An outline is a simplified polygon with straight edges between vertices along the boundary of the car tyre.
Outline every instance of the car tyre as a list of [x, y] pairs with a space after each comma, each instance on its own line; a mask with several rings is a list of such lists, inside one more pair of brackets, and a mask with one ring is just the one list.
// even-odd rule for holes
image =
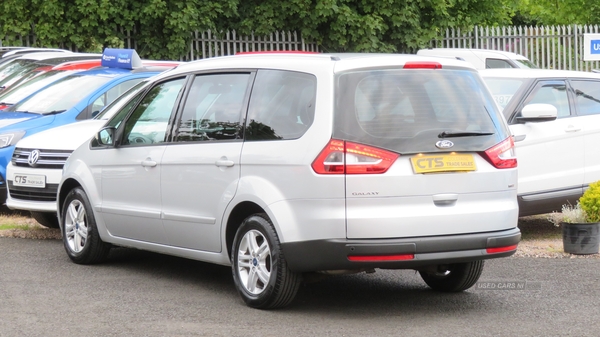
[[99, 235], [91, 205], [86, 194], [82, 188], [78, 187], [70, 191], [66, 197], [61, 214], [62, 222], [62, 235], [63, 241], [67, 254], [72, 261], [78, 264], [92, 264], [99, 263], [105, 260], [111, 248], [110, 244], [103, 242]]
[[58, 218], [55, 213], [41, 212], [32, 212], [34, 211], [30, 212], [31, 217], [35, 220], [41, 225], [50, 228], [59, 228], [59, 223]]
[[255, 214], [245, 219], [235, 235], [231, 255], [233, 279], [239, 293], [248, 306], [261, 309], [272, 309], [287, 306], [293, 301], [301, 282], [301, 275], [290, 271], [282, 251], [279, 240], [272, 223], [266, 214]]
[[439, 266], [437, 272], [425, 271], [419, 271], [422, 278], [429, 287], [437, 291], [450, 292], [458, 292], [463, 291], [473, 286], [478, 280], [483, 270], [484, 261], [482, 260], [465, 263], [460, 263], [443, 266]]

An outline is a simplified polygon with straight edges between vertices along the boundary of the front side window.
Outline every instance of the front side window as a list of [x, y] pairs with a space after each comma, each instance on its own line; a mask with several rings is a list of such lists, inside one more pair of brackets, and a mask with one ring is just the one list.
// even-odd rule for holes
[[[101, 113], [94, 117], [94, 119], [104, 120], [108, 120], [106, 127], [111, 127], [115, 129], [117, 128], [139, 100], [143, 94], [143, 90], [139, 92], [146, 82], [140, 82], [114, 101], [108, 106]], [[113, 144], [113, 133], [102, 131], [100, 135], [103, 144]], [[93, 147], [98, 147], [99, 145], [97, 140], [93, 138], [91, 145]]]
[[122, 145], [126, 146], [131, 145], [146, 145], [165, 142], [169, 123], [170, 116], [174, 112], [176, 103], [185, 82], [185, 78], [180, 78], [161, 83], [150, 89], [125, 123], [123, 136]]
[[308, 74], [288, 71], [270, 70], [260, 70], [257, 75], [249, 107], [246, 128], [245, 140], [277, 140], [296, 139], [302, 136], [312, 124], [315, 112], [316, 84], [316, 76]]
[[200, 75], [195, 77], [184, 105], [182, 116], [179, 121], [175, 137], [176, 142], [233, 140], [242, 138], [242, 117], [244, 110], [244, 103], [251, 76], [248, 72], [243, 74], [235, 73]]
[[[525, 101], [525, 105], [532, 104], [549, 104], [555, 106], [557, 110], [557, 117], [566, 117], [571, 115], [566, 83], [562, 81], [547, 81], [539, 82], [534, 89], [529, 95]], [[518, 112], [517, 117], [521, 114]]]
[[591, 115], [600, 114], [600, 81], [576, 80], [571, 82], [575, 92], [577, 111], [578, 115]]

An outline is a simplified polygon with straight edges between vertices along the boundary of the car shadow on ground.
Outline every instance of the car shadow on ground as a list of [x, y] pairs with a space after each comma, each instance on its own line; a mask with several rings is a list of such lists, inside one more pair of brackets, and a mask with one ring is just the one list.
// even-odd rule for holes
[[[442, 293], [434, 291], [427, 287], [418, 274], [412, 270], [378, 270], [374, 273], [363, 273], [344, 275], [315, 277], [313, 273], [306, 275], [295, 299], [288, 308], [279, 309], [288, 312], [303, 311], [328, 312], [363, 313], [364, 309], [380, 313], [392, 311], [409, 314], [405, 305], [409, 302], [412, 312], [416, 309], [453, 312], [458, 307], [471, 307], [475, 310], [482, 310], [488, 306], [480, 297], [480, 293], [469, 291], [458, 293]], [[200, 288], [227, 294], [233, 298], [239, 298], [234, 284], [230, 267], [217, 265], [128, 248], [116, 248], [111, 251], [108, 261], [104, 264], [106, 267], [123, 269], [129, 272], [148, 274], [148, 277], [175, 279], [179, 282], [190, 284]], [[238, 304], [244, 306], [240, 298]]]

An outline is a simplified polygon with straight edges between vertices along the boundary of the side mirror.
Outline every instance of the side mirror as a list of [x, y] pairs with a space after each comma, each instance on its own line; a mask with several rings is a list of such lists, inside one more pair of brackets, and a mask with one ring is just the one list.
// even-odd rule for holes
[[116, 145], [115, 141], [116, 129], [115, 127], [109, 126], [110, 127], [105, 127], [98, 131], [95, 136], [94, 139], [93, 145], [96, 145], [102, 147], [113, 147]]
[[558, 112], [556, 107], [550, 104], [541, 103], [539, 104], [529, 104], [524, 107], [521, 111], [521, 116], [516, 118], [520, 122], [542, 122], [556, 120]]

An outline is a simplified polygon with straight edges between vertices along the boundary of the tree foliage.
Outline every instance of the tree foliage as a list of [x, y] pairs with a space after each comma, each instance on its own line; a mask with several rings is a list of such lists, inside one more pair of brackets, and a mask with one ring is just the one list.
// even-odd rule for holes
[[588, 24], [598, 24], [600, 17], [600, 2], [593, 0], [524, 0], [519, 2], [516, 11], [518, 14], [517, 19], [526, 23], [531, 23], [543, 25], [562, 25], [579, 24], [583, 25]]
[[306, 40], [318, 42], [327, 51], [345, 51], [392, 52], [423, 47], [433, 38], [441, 36], [448, 27], [468, 29], [475, 25], [509, 24], [515, 0], [286, 0], [42, 0], [3, 0], [0, 6], [0, 37], [5, 36], [5, 41], [20, 35], [26, 35], [35, 30], [36, 45], [51, 47], [75, 47], [79, 50], [100, 52], [103, 46], [122, 46], [126, 29], [132, 31], [139, 47], [138, 53], [144, 58], [167, 59], [177, 59], [187, 51], [192, 32], [209, 30], [216, 31], [236, 30], [240, 34], [266, 35], [276, 31], [299, 31]]

